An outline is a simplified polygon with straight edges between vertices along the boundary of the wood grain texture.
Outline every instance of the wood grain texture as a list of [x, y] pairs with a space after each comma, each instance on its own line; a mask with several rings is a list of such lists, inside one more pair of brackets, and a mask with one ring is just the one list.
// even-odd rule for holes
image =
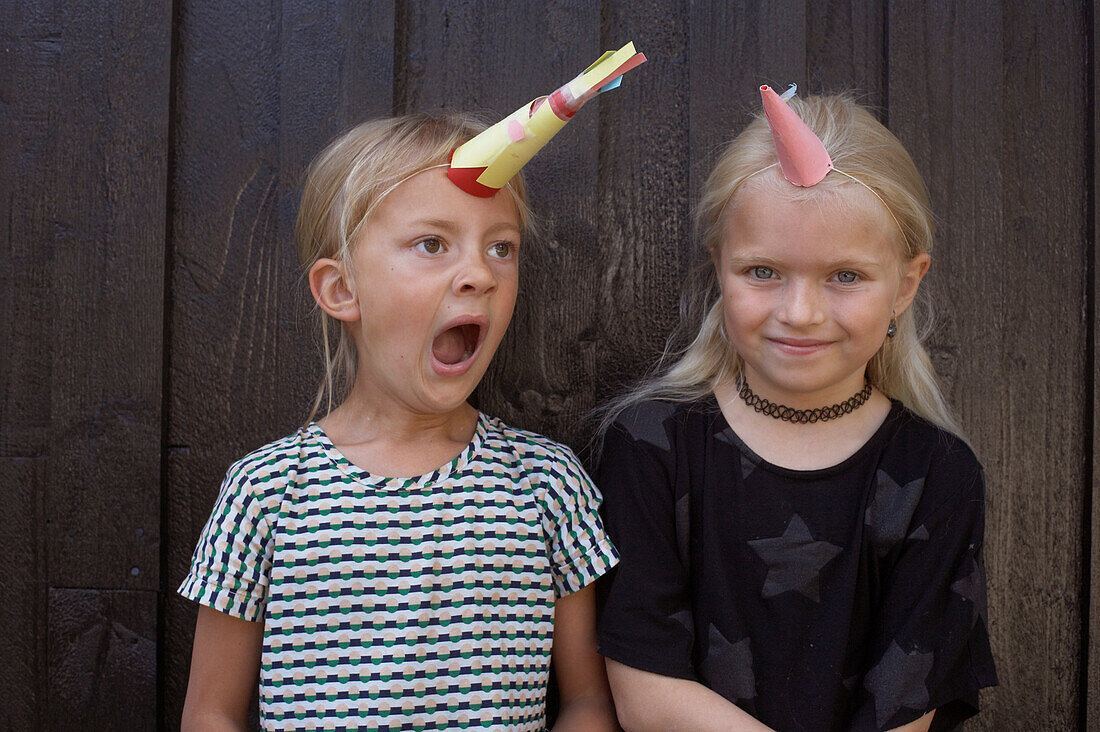
[[624, 386], [637, 380], [654, 364], [677, 320], [680, 289], [690, 268], [690, 210], [688, 186], [691, 168], [689, 86], [689, 18], [687, 6], [647, 2], [643, 3], [614, 2], [604, 4], [603, 33], [604, 38], [633, 38], [651, 61], [638, 70], [640, 78], [628, 97], [609, 100], [601, 107], [598, 193], [599, 281], [587, 295], [587, 307], [594, 309], [599, 319], [596, 331], [596, 397], [599, 402], [618, 395]]
[[889, 16], [889, 115], [891, 126], [913, 154], [927, 181], [941, 226], [928, 285], [942, 320], [933, 342], [934, 359], [986, 468], [988, 477], [986, 551], [990, 589], [990, 630], [1002, 686], [984, 695], [986, 709], [970, 729], [1071, 729], [1077, 725], [1080, 637], [1081, 514], [1085, 487], [1084, 462], [1072, 458], [1083, 450], [1085, 387], [1085, 113], [1083, 95], [1086, 43], [1081, 9], [1060, 5], [930, 3], [910, 6]]
[[1091, 512], [1083, 517], [1083, 529], [1087, 534], [1087, 549], [1090, 559], [1090, 573], [1082, 579], [1087, 583], [1087, 602], [1082, 609], [1085, 620], [1083, 628], [1087, 642], [1083, 649], [1087, 656], [1084, 666], [1086, 677], [1082, 690], [1086, 702], [1083, 706], [1084, 717], [1081, 721], [1083, 729], [1100, 729], [1100, 614], [1097, 610], [1100, 605], [1100, 478], [1100, 394], [1097, 387], [1100, 383], [1100, 358], [1097, 354], [1097, 345], [1100, 333], [1097, 315], [1100, 311], [1100, 269], [1096, 266], [1100, 258], [1100, 237], [1097, 232], [1100, 219], [1100, 190], [1097, 185], [1100, 180], [1100, 65], [1096, 50], [1100, 49], [1100, 27], [1096, 24], [1100, 15], [1100, 1], [1094, 0], [1090, 6], [1090, 73], [1091, 117], [1088, 121], [1091, 145], [1090, 196], [1091, 215], [1089, 219], [1092, 256], [1091, 321], [1092, 343], [1091, 357], [1092, 387], [1092, 441], [1088, 446], [1091, 450]]
[[49, 704], [47, 728], [51, 730], [87, 730], [92, 729], [149, 730], [157, 728], [157, 593], [152, 591], [119, 591], [52, 588], [49, 594]]
[[806, 4], [806, 77], [810, 93], [831, 93], [852, 92], [861, 103], [884, 113], [886, 103], [885, 0], [828, 0], [823, 2], [810, 2]]
[[688, 99], [690, 114], [691, 206], [697, 205], [703, 185], [722, 150], [761, 109], [759, 88], [763, 83], [784, 91], [790, 83], [797, 83], [802, 94], [820, 92], [807, 84], [807, 4], [796, 0], [769, 0], [759, 3], [706, 2], [691, 4], [689, 61], [690, 93]]
[[[3, 4], [0, 15], [0, 229], [5, 247], [0, 259], [0, 471], [4, 509], [0, 524], [5, 560], [0, 577], [4, 638], [0, 645], [0, 726], [16, 730], [46, 726], [47, 588], [51, 585], [155, 589], [158, 581], [162, 297], [168, 80], [169, 15], [160, 6], [124, 10], [101, 1], [70, 8], [47, 3]], [[101, 687], [108, 694], [121, 694], [117, 678]]]
[[50, 415], [46, 443], [41, 445], [50, 460], [46, 489], [51, 520], [49, 531], [50, 580], [53, 585], [155, 589], [158, 584], [160, 435], [163, 261], [170, 18], [163, 8], [150, 6], [130, 12], [105, 1], [64, 10], [42, 7], [34, 21], [40, 62], [50, 67], [46, 88], [32, 91], [52, 100], [44, 111], [49, 130], [49, 148], [22, 170], [21, 194], [38, 199], [34, 207], [50, 223], [20, 245], [40, 258], [49, 307], [26, 313], [50, 349], [40, 353], [49, 376], [48, 388], [37, 395], [37, 409]]
[[4, 248], [0, 260], [0, 341], [6, 345], [0, 348], [0, 495], [6, 510], [0, 513], [0, 541], [9, 555], [0, 572], [0, 660], [0, 729], [33, 729], [43, 727], [46, 706], [45, 681], [47, 554], [47, 524], [46, 501], [50, 462], [50, 412], [42, 406], [50, 394], [51, 340], [40, 336], [54, 309], [53, 284], [50, 269], [53, 213], [47, 196], [56, 174], [51, 171], [57, 139], [57, 99], [34, 91], [53, 85], [60, 70], [59, 40], [56, 25], [17, 4], [0, 4], [0, 140], [0, 233]]
[[[596, 232], [597, 124], [600, 111], [633, 95], [649, 69], [647, 64], [627, 74], [620, 89], [584, 107], [523, 170], [539, 233], [527, 237], [521, 256], [520, 292], [512, 323], [474, 399], [478, 407], [511, 423], [562, 439], [574, 439], [579, 421], [593, 404], [593, 377], [595, 366], [594, 322], [598, 316], [587, 299], [575, 295], [598, 287], [601, 254]], [[534, 98], [550, 93], [577, 75], [604, 51], [616, 49], [632, 37], [623, 33], [600, 43], [598, 12], [588, 2], [560, 1], [537, 4], [499, 1], [480, 3], [424, 2], [406, 3], [397, 78], [399, 106], [409, 111], [447, 110], [478, 113], [491, 124]]]
[[45, 686], [46, 677], [47, 619], [46, 547], [47, 515], [45, 508], [45, 491], [38, 489], [47, 480], [49, 461], [46, 457], [30, 458], [2, 455], [0, 459], [0, 503], [4, 508], [0, 521], [0, 544], [5, 548], [5, 559], [0, 565], [0, 666], [0, 730], [40, 729], [44, 726], [47, 696]]
[[392, 113], [393, 5], [388, 3], [288, 2], [272, 1], [258, 4], [182, 3], [178, 24], [179, 46], [175, 95], [175, 174], [172, 180], [169, 389], [168, 516], [163, 724], [177, 724], [184, 696], [196, 608], [173, 592], [187, 572], [192, 551], [229, 465], [258, 446], [289, 433], [303, 423], [322, 372], [319, 346], [313, 335], [308, 291], [300, 279], [292, 240], [303, 169], [334, 136], [366, 118]]

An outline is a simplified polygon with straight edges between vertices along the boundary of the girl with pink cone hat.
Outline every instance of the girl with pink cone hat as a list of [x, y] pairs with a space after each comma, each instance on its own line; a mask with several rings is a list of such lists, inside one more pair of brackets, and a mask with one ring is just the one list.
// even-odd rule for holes
[[621, 555], [620, 565], [602, 582], [599, 634], [620, 721], [626, 729], [759, 730], [947, 730], [978, 711], [978, 689], [997, 683], [988, 637], [982, 560], [984, 473], [941, 394], [923, 339], [927, 314], [915, 307], [931, 261], [932, 219], [923, 182], [902, 144], [865, 110], [843, 96], [788, 100], [763, 86], [764, 112], [726, 148], [705, 185], [696, 221], [708, 259], [690, 303], [696, 315], [655, 375], [607, 408], [597, 483], [605, 496], [604, 522]]

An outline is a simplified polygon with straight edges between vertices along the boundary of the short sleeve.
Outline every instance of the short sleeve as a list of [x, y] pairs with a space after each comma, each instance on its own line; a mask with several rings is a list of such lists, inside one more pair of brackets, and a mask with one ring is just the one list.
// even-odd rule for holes
[[555, 591], [559, 597], [571, 594], [590, 584], [618, 562], [618, 553], [606, 534], [599, 512], [601, 496], [572, 452], [562, 446], [560, 457], [545, 468], [544, 490], [540, 493], [540, 506]]
[[262, 500], [245, 469], [238, 463], [229, 472], [223, 482], [216, 504], [203, 530], [193, 556], [190, 571], [178, 591], [182, 596], [232, 616], [251, 621], [261, 620], [267, 599], [271, 563], [270, 526], [264, 515]]
[[932, 730], [951, 729], [978, 711], [978, 689], [998, 683], [987, 633], [986, 583], [982, 557], [984, 522], [984, 479], [979, 465], [968, 449], [961, 447], [929, 471], [924, 488], [929, 500], [923, 500], [893, 561], [888, 564], [879, 621], [873, 637], [875, 645], [863, 683], [857, 695], [858, 708], [853, 720], [853, 730], [887, 730], [906, 724], [935, 709]]
[[596, 479], [605, 495], [604, 516], [608, 530], [621, 555], [620, 565], [600, 584], [598, 633], [600, 654], [629, 666], [670, 677], [696, 679], [692, 661], [694, 641], [688, 562], [684, 552], [689, 494], [677, 495], [675, 462], [664, 419], [668, 413], [655, 404], [639, 407], [621, 417], [606, 433]]

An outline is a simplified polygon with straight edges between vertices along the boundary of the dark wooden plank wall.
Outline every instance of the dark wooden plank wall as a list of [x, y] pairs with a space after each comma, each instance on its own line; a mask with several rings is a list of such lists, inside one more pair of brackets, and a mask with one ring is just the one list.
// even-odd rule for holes
[[568, 79], [600, 52], [632, 38], [651, 61], [576, 119], [527, 172], [544, 234], [525, 258], [514, 325], [476, 398], [490, 412], [580, 446], [591, 436], [585, 412], [651, 363], [676, 320], [680, 286], [699, 255], [691, 241], [691, 207], [717, 151], [757, 107], [756, 85], [797, 81], [804, 91], [855, 90], [906, 143], [929, 183], [941, 230], [929, 285], [941, 323], [932, 343], [936, 362], [989, 473], [988, 557], [993, 639], [1003, 686], [985, 695], [986, 712], [969, 729], [1084, 729], [1100, 727], [1100, 621], [1088, 609], [1100, 586], [1100, 506], [1093, 483], [1100, 447], [1095, 394], [1096, 292], [1096, 3], [888, 3], [884, 0], [653, 3], [601, 2], [306, 2], [126, 4], [98, 1], [74, 9], [43, 1], [0, 5], [0, 493], [0, 541], [7, 550], [0, 581], [0, 729], [175, 728], [185, 689], [194, 607], [173, 595], [227, 465], [246, 452], [295, 428], [305, 417], [320, 363], [290, 241], [301, 173], [311, 156], [337, 132], [368, 116], [420, 109], [483, 110], [497, 117]]

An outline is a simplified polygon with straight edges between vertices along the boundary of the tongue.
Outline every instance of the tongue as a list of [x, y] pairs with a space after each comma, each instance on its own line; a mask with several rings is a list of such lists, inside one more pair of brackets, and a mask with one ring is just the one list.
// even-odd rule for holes
[[466, 347], [465, 340], [461, 328], [455, 327], [445, 331], [435, 338], [432, 351], [436, 359], [445, 364], [452, 365], [458, 363], [464, 359]]

